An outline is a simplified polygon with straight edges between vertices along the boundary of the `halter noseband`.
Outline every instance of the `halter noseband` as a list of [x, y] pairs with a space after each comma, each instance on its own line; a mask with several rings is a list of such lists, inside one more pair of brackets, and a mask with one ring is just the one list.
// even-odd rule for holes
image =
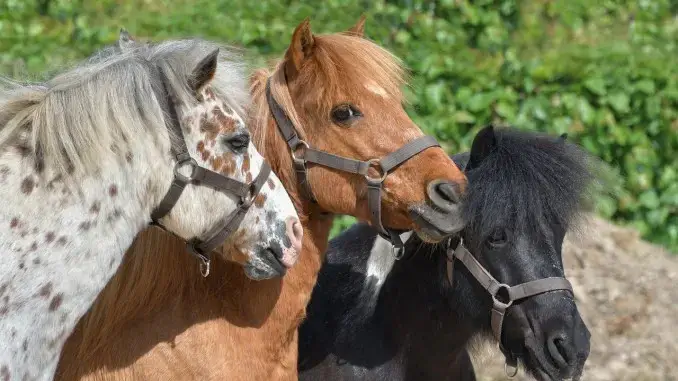
[[[363, 161], [343, 157], [309, 147], [308, 143], [300, 138], [294, 125], [285, 112], [272, 95], [270, 88], [270, 77], [266, 84], [266, 95], [268, 104], [279, 130], [290, 148], [294, 167], [299, 182], [302, 186], [302, 191], [307, 199], [317, 204], [308, 180], [306, 163], [312, 163], [353, 174], [363, 175], [366, 181], [368, 190], [368, 205], [372, 225], [376, 229], [380, 236], [392, 243], [397, 260], [402, 257], [404, 244], [395, 230], [386, 228], [382, 225], [381, 212], [381, 198], [382, 184], [392, 170], [414, 156], [428, 148], [440, 146], [436, 139], [430, 136], [423, 136], [408, 143], [381, 159], [375, 158]], [[370, 168], [377, 169], [379, 177], [372, 177], [369, 172]], [[303, 145], [303, 150], [298, 157], [297, 152]]]
[[[507, 376], [514, 377], [517, 373], [517, 356], [503, 347], [502, 336], [503, 321], [507, 310], [516, 301], [544, 293], [563, 290], [574, 292], [570, 283], [565, 277], [551, 277], [535, 280], [512, 286], [497, 281], [463, 245], [464, 240], [460, 239], [459, 243], [453, 251], [451, 244], [447, 249], [447, 276], [449, 284], [453, 288], [453, 276], [455, 259], [459, 260], [469, 272], [492, 297], [493, 306], [491, 313], [491, 327], [495, 338], [499, 344], [500, 349], [506, 358], [505, 369]], [[509, 373], [509, 366], [514, 370]], [[501, 290], [505, 291], [500, 295]]]
[[[176, 204], [187, 184], [207, 186], [219, 191], [237, 196], [239, 200], [236, 209], [227, 216], [206, 234], [208, 238], [203, 240], [196, 237], [187, 241], [187, 250], [201, 260], [200, 270], [203, 277], [208, 277], [210, 270], [210, 261], [209, 254], [216, 248], [222, 245], [227, 238], [236, 230], [244, 218], [254, 199], [258, 194], [270, 175], [271, 169], [267, 163], [263, 162], [259, 173], [252, 183], [248, 184], [228, 177], [198, 165], [196, 161], [190, 156], [180, 124], [174, 101], [165, 77], [161, 75], [169, 116], [169, 130], [174, 132], [177, 138], [176, 144], [172, 144], [171, 151], [176, 161], [174, 169], [174, 178], [169, 189], [160, 203], [153, 211], [151, 215], [152, 224], [166, 230], [158, 221], [168, 214]], [[185, 166], [191, 168], [191, 173], [187, 176], [180, 173], [180, 169]]]

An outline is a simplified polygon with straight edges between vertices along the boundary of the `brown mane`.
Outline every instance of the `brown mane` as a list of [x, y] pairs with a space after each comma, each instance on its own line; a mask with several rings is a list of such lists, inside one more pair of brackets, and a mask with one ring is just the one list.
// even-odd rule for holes
[[[185, 244], [177, 238], [157, 228], [149, 228], [140, 234], [128, 250], [118, 271], [98, 297], [91, 309], [81, 320], [76, 329], [76, 335], [82, 340], [79, 344], [78, 357], [85, 359], [92, 353], [103, 348], [107, 343], [122, 327], [133, 319], [157, 311], [179, 295], [199, 295], [209, 292], [209, 283], [198, 274], [196, 259], [184, 250]], [[178, 250], [181, 255], [176, 255]]]
[[[327, 115], [334, 105], [327, 94], [346, 93], [352, 89], [362, 88], [366, 82], [373, 82], [384, 90], [388, 96], [403, 102], [405, 101], [401, 88], [407, 84], [407, 75], [401, 60], [385, 49], [363, 37], [357, 37], [347, 33], [340, 34], [316, 35], [314, 56], [309, 64], [316, 65], [315, 69], [300, 73], [299, 81], [309, 85], [315, 90], [305, 94], [302, 103], [309, 103]], [[304, 124], [296, 110], [304, 106], [293, 102], [286, 83], [284, 66], [286, 60], [281, 60], [276, 64], [272, 75], [268, 70], [260, 69], [253, 74], [251, 92], [254, 104], [250, 114], [253, 138], [257, 147], [265, 155], [268, 142], [277, 141], [270, 138], [271, 128], [262, 124], [270, 119], [270, 111], [264, 95], [266, 81], [271, 75], [271, 90], [275, 98], [301, 133], [305, 135]], [[359, 95], [347, 93], [347, 98], [359, 98]], [[274, 127], [273, 132], [278, 133]]]

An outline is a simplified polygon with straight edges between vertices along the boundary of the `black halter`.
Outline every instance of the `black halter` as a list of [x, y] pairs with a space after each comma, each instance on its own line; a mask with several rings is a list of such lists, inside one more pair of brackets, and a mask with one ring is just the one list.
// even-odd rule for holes
[[[177, 136], [177, 144], [172, 144], [171, 151], [176, 161], [174, 169], [174, 178], [169, 189], [160, 203], [154, 210], [151, 215], [152, 224], [166, 230], [158, 221], [168, 214], [177, 202], [187, 184], [207, 186], [219, 191], [237, 196], [239, 200], [237, 208], [206, 234], [208, 238], [202, 239], [195, 237], [187, 241], [187, 250], [201, 260], [201, 274], [205, 277], [210, 273], [210, 253], [224, 242], [240, 225], [253, 201], [267, 180], [271, 172], [270, 166], [264, 161], [257, 177], [249, 184], [230, 178], [206, 168], [201, 167], [189, 154], [176, 109], [174, 98], [166, 81], [165, 75], [161, 75], [163, 87], [166, 97], [157, 96], [159, 100], [166, 99], [169, 116], [168, 129]], [[191, 172], [189, 176], [185, 176], [179, 172], [182, 167], [191, 167]]]
[[[453, 288], [453, 276], [455, 259], [460, 261], [481, 286], [489, 293], [492, 298], [493, 305], [491, 313], [491, 327], [500, 349], [506, 358], [505, 369], [507, 376], [514, 377], [517, 373], [517, 356], [504, 347], [502, 341], [502, 334], [503, 322], [507, 309], [516, 301], [544, 293], [563, 290], [573, 292], [570, 282], [565, 277], [552, 277], [539, 279], [512, 286], [497, 281], [463, 245], [461, 237], [455, 249], [450, 244], [447, 249], [447, 276], [449, 284]], [[513, 369], [509, 373], [509, 367]]]
[[[316, 203], [312, 190], [308, 181], [306, 163], [312, 163], [321, 165], [341, 171], [364, 176], [368, 189], [368, 207], [370, 212], [372, 225], [382, 237], [393, 244], [397, 260], [402, 256], [404, 245], [397, 231], [382, 226], [381, 211], [381, 195], [382, 185], [390, 171], [419, 153], [430, 147], [439, 147], [439, 143], [432, 136], [424, 136], [411, 141], [383, 158], [375, 158], [363, 161], [343, 157], [312, 148], [308, 143], [300, 138], [294, 125], [285, 112], [272, 95], [270, 88], [270, 77], [266, 84], [266, 95], [268, 104], [279, 130], [290, 148], [294, 166], [298, 180], [302, 187], [302, 191], [309, 200]], [[372, 177], [369, 172], [370, 168], [377, 169], [379, 177]], [[297, 153], [303, 146], [303, 150], [298, 156]]]

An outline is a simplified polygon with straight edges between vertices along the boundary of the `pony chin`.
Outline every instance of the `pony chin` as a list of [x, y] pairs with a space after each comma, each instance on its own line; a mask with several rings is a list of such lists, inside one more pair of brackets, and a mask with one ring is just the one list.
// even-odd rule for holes
[[551, 365], [549, 355], [546, 348], [542, 345], [538, 344], [531, 335], [524, 347], [523, 355], [519, 359], [527, 373], [538, 381], [555, 381], [569, 379], [575, 381], [579, 381], [583, 373], [584, 360], [578, 360], [576, 366], [572, 368], [570, 374], [564, 374]]
[[247, 277], [256, 281], [281, 277], [286, 274], [287, 268], [277, 259], [272, 250], [265, 248], [259, 248], [255, 252], [245, 253], [249, 258], [244, 266], [244, 270]]
[[426, 204], [418, 204], [409, 208], [409, 214], [414, 223], [414, 230], [419, 237], [425, 242], [430, 243], [436, 243], [440, 242], [449, 236], [459, 231], [463, 228], [463, 224], [458, 222], [456, 218], [444, 212], [441, 212]]

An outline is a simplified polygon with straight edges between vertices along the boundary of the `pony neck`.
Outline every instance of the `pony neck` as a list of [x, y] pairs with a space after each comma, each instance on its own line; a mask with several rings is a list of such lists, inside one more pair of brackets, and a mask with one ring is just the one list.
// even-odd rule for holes
[[[304, 227], [304, 241], [303, 252], [300, 261], [311, 256], [315, 257], [323, 254], [326, 249], [333, 218], [329, 216], [317, 205], [306, 199], [301, 192], [299, 183], [294, 171], [294, 167], [290, 151], [278, 129], [276, 122], [270, 112], [266, 97], [265, 86], [269, 73], [256, 72], [253, 80], [252, 95], [255, 110], [249, 122], [253, 127], [253, 133], [259, 137], [261, 152], [276, 174], [287, 191], [296, 208], [301, 222]], [[314, 254], [308, 253], [318, 251]]]
[[[127, 162], [125, 158], [102, 157], [102, 165], [96, 173], [59, 176], [51, 167], [38, 169], [32, 154], [22, 157], [6, 151], [0, 154], [0, 166], [3, 170], [3, 184], [0, 188], [0, 197], [7, 201], [0, 212], [0, 219], [10, 225], [0, 230], [0, 252], [3, 258], [0, 268], [0, 342], [4, 344], [0, 356], [4, 374], [10, 379], [52, 380], [62, 347], [76, 325], [117, 270], [125, 251], [139, 232], [148, 222], [151, 209], [162, 195], [151, 196], [147, 189], [164, 189], [156, 179], [143, 179], [143, 173], [167, 173], [158, 160], [150, 161], [138, 155]], [[149, 168], [147, 163], [156, 163], [154, 168]]]

